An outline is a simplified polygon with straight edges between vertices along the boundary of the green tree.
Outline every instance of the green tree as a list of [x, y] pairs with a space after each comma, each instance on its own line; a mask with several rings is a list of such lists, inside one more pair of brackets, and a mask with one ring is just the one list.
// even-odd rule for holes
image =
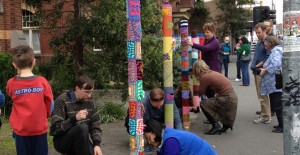
[[218, 0], [216, 4], [217, 4], [217, 7], [223, 11], [223, 13], [217, 16], [217, 20], [219, 27], [218, 32], [219, 36], [223, 38], [226, 35], [231, 35], [236, 37], [244, 31], [241, 28], [247, 27], [246, 26], [251, 17], [251, 11], [252, 10], [243, 8], [243, 6], [248, 5], [254, 4], [253, 0]]
[[[53, 37], [50, 44], [57, 53], [52, 60], [50, 65], [54, 66], [53, 69], [58, 71], [52, 71], [50, 76], [49, 72], [45, 72], [49, 77], [54, 85], [64, 85], [65, 89], [70, 87], [69, 83], [74, 79], [65, 76], [74, 76], [80, 70], [89, 74], [96, 80], [96, 87], [102, 89], [108, 87], [108, 81], [112, 81], [115, 83], [114, 87], [127, 91], [127, 39], [126, 0], [120, 0], [108, 1], [87, 0], [73, 1], [78, 2], [78, 6], [81, 14], [69, 13], [62, 12], [64, 4], [71, 1], [53, 1], [53, 10], [44, 10], [39, 1], [31, 0], [31, 4], [39, 8], [39, 18], [43, 28], [48, 28]], [[161, 26], [161, 10], [159, 6], [151, 0], [141, 0], [141, 15], [143, 36], [142, 41], [142, 49], [144, 68], [144, 87], [149, 88], [154, 85], [160, 86], [163, 80], [162, 75], [162, 62], [163, 58], [162, 53]], [[94, 52], [92, 47], [97, 47], [101, 51]], [[57, 25], [58, 21], [63, 17], [64, 21]], [[78, 48], [82, 50], [82, 55], [77, 52]], [[41, 71], [46, 71], [47, 67], [45, 65]], [[58, 90], [64, 89], [59, 86]], [[74, 8], [76, 12], [76, 6]]]
[[191, 18], [189, 20], [190, 30], [197, 30], [197, 32], [202, 32], [202, 28], [207, 19], [207, 18], [210, 13], [209, 9], [205, 6], [204, 1], [205, 0], [197, 0], [194, 4], [194, 8], [189, 11], [191, 14]]

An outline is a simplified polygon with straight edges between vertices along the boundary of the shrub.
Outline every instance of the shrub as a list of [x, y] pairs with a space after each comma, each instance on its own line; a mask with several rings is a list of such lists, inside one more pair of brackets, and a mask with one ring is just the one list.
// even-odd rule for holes
[[120, 120], [125, 119], [126, 115], [126, 107], [125, 109], [124, 104], [122, 104], [111, 102], [107, 102], [98, 108], [100, 108], [100, 117], [101, 123], [111, 123], [117, 120]]

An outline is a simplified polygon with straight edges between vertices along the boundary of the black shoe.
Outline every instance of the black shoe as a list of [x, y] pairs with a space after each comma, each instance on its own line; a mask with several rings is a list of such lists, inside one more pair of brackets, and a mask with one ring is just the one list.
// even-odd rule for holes
[[211, 124], [213, 125], [212, 129], [205, 133], [206, 134], [210, 135], [214, 135], [219, 134], [220, 136], [222, 132], [221, 129], [221, 125], [220, 127], [219, 123], [216, 122], [216, 123]]
[[200, 111], [199, 107], [198, 106], [196, 110], [192, 109], [191, 108], [190, 112], [199, 113]]
[[219, 129], [215, 128], [212, 128], [211, 130], [205, 133], [206, 134], [210, 135], [214, 135], [219, 134], [220, 136], [222, 132], [220, 128]]
[[223, 125], [223, 128], [222, 126], [221, 132], [225, 132], [230, 128], [232, 130], [233, 130], [232, 127], [226, 126], [228, 125]]
[[279, 127], [278, 124], [277, 126], [273, 126], [274, 129], [275, 127], [275, 129]]
[[212, 124], [207, 120], [202, 121], [206, 124]]
[[272, 132], [277, 133], [283, 133], [283, 128], [279, 127], [278, 127], [273, 130], [272, 131]]
[[259, 115], [261, 114], [261, 111], [256, 111], [256, 114]]

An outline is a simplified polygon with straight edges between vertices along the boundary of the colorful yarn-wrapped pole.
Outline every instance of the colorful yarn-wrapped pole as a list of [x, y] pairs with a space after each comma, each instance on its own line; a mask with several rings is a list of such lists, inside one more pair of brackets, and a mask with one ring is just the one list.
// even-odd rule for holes
[[174, 110], [173, 103], [174, 105], [173, 84], [173, 74], [172, 49], [173, 51], [172, 46], [173, 41], [172, 32], [173, 27], [172, 18], [172, 6], [168, 2], [164, 2], [162, 9], [162, 15], [163, 21], [162, 26], [163, 40], [163, 59], [164, 57], [163, 63], [163, 67], [164, 87], [164, 91], [165, 97], [164, 95], [165, 101], [164, 99], [165, 117], [165, 123], [167, 127], [174, 127]]
[[127, 10], [127, 41], [128, 63], [128, 89], [129, 99], [128, 103], [129, 109], [129, 123], [130, 145], [130, 155], [144, 155], [144, 145], [143, 130], [144, 126], [143, 121], [142, 101], [144, 97], [143, 82], [142, 80], [143, 76], [143, 66], [141, 56], [142, 58], [141, 49], [141, 44], [142, 32], [140, 14], [140, 0], [126, 0]]
[[188, 21], [186, 20], [181, 20], [180, 30], [181, 34], [181, 52], [182, 64], [181, 62], [182, 70], [182, 78], [181, 82], [182, 90], [182, 104], [183, 122], [183, 126], [185, 129], [189, 129], [190, 125], [189, 115], [190, 109], [190, 97], [189, 74], [189, 57], [188, 48], [189, 48], [187, 44], [185, 44], [185, 41], [188, 40]]

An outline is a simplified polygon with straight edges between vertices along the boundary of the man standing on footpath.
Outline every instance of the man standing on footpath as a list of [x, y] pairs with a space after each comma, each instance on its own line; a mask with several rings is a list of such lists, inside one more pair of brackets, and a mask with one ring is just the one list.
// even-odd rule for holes
[[259, 75], [261, 70], [256, 66], [258, 63], [265, 62], [270, 54], [270, 53], [265, 50], [263, 40], [267, 35], [267, 28], [265, 24], [263, 23], [257, 23], [259, 24], [255, 25], [255, 31], [259, 41], [256, 46], [256, 47], [253, 60], [251, 66], [251, 70], [253, 71], [255, 82], [258, 99], [259, 99], [261, 107], [261, 112], [260, 116], [255, 119], [254, 122], [254, 123], [258, 124], [259, 123], [269, 124], [271, 121], [270, 101], [268, 95], [261, 95], [261, 76]]

